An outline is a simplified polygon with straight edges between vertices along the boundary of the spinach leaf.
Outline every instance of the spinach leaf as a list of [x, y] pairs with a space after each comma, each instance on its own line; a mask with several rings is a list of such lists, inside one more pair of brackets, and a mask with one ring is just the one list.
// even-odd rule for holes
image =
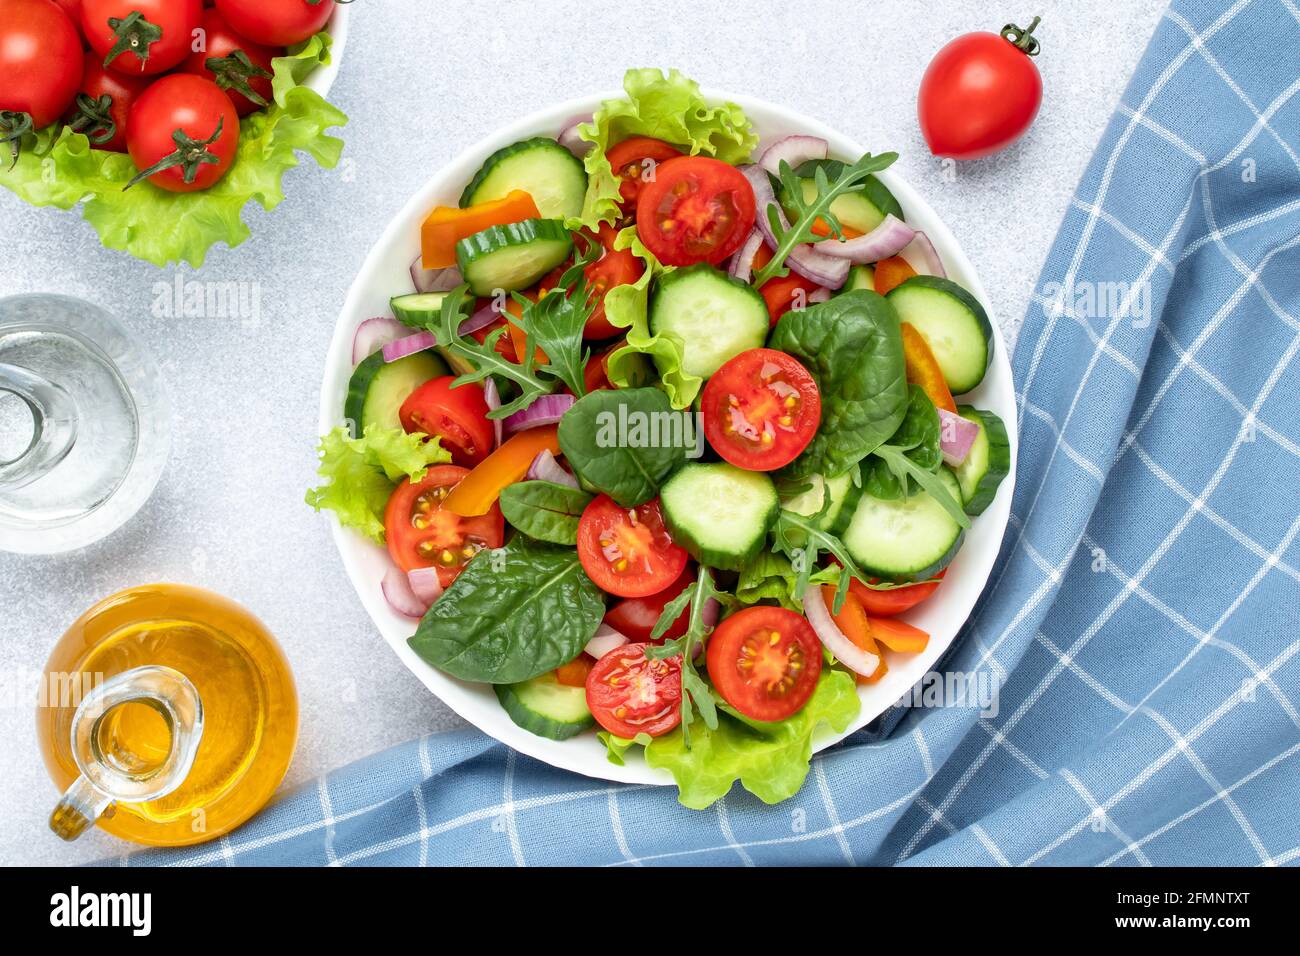
[[[908, 384], [909, 402], [906, 416], [896, 432], [885, 444], [894, 448], [920, 468], [935, 473], [942, 464], [939, 420], [935, 406], [923, 390], [917, 384]], [[878, 448], [863, 468], [864, 490], [876, 498], [892, 500], [913, 494], [917, 491], [917, 482], [905, 472], [899, 474], [893, 470]]]
[[543, 480], [532, 480], [514, 483], [502, 490], [499, 501], [503, 515], [511, 525], [528, 536], [541, 541], [572, 547], [576, 544], [578, 525], [582, 512], [593, 496], [580, 490]]
[[882, 297], [868, 290], [843, 293], [823, 303], [783, 316], [772, 333], [768, 345], [797, 357], [813, 376], [820, 391], [822, 406], [821, 426], [805, 450], [780, 472], [783, 478], [804, 478], [816, 473], [834, 476], [845, 472], [893, 435], [905, 417], [908, 401], [899, 320], [892, 306]]
[[685, 460], [687, 451], [703, 440], [690, 413], [673, 410], [665, 393], [655, 388], [598, 390], [583, 397], [562, 416], [558, 430], [558, 442], [568, 462], [584, 485], [606, 494], [623, 507], [634, 507], [655, 497], [666, 478]]
[[596, 632], [605, 610], [602, 593], [583, 571], [576, 551], [534, 542], [519, 534], [502, 549], [480, 552], [426, 613], [408, 644], [423, 660], [450, 675], [464, 680], [510, 684], [535, 677], [574, 659]]

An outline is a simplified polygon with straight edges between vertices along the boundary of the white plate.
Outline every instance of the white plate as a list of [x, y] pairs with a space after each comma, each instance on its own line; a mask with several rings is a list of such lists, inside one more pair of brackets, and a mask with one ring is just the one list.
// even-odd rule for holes
[[[351, 346], [356, 326], [367, 317], [389, 314], [389, 297], [412, 290], [408, 267], [419, 251], [419, 223], [435, 205], [455, 205], [463, 187], [487, 156], [498, 148], [533, 135], [555, 135], [570, 118], [592, 112], [600, 102], [621, 92], [573, 100], [535, 114], [470, 147], [428, 181], [403, 207], [371, 250], [350, 289], [328, 352], [322, 389], [319, 427], [322, 434], [342, 422], [342, 407], [351, 370]], [[1011, 371], [998, 324], [993, 320], [995, 354], [983, 383], [963, 401], [995, 412], [1008, 427], [1013, 467], [992, 505], [976, 519], [936, 596], [902, 617], [932, 635], [925, 652], [915, 655], [888, 655], [890, 671], [878, 684], [860, 688], [862, 711], [843, 735], [825, 734], [814, 741], [815, 750], [824, 749], [877, 717], [921, 678], [950, 644], [970, 612], [992, 570], [1010, 512], [1017, 446], [1015, 405]], [[379, 584], [390, 563], [386, 550], [335, 523], [334, 536], [348, 574], [372, 620], [399, 658], [422, 682], [461, 717], [520, 752], [557, 767], [597, 778], [630, 783], [671, 784], [669, 773], [647, 767], [634, 748], [625, 767], [613, 765], [593, 732], [559, 743], [518, 728], [505, 713], [489, 685], [463, 682], [442, 673], [420, 659], [406, 644], [416, 624], [390, 610]], [[991, 313], [988, 298], [958, 242], [918, 193], [898, 176], [887, 170], [880, 177], [902, 204], [909, 223], [927, 232], [953, 279], [973, 293]], [[814, 120], [770, 103], [708, 90], [708, 99], [738, 102], [765, 141], [797, 131], [827, 138], [832, 156], [853, 160], [867, 150]]]
[[[348, 4], [335, 3], [335, 9], [325, 28], [331, 37], [330, 62], [316, 69], [308, 76], [304, 85], [310, 88], [323, 97], [327, 97], [329, 91], [338, 74], [348, 34], [350, 8]], [[324, 2], [333, 2], [333, 0], [324, 0]]]

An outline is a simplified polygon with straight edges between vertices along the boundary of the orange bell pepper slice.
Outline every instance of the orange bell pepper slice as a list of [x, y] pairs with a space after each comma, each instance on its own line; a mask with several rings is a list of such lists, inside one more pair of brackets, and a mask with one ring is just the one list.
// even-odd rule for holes
[[539, 218], [540, 214], [531, 195], [522, 190], [514, 190], [501, 199], [481, 203], [462, 209], [454, 207], [438, 206], [430, 212], [421, 225], [421, 242], [422, 268], [437, 269], [456, 265], [455, 245], [458, 241], [493, 226], [518, 222], [528, 219]]
[[[527, 337], [525, 331], [519, 323], [510, 319], [506, 319], [509, 334], [516, 358], [515, 361], [522, 364], [522, 357], [525, 351]], [[507, 303], [506, 312], [516, 320], [522, 319], [522, 306], [512, 298]], [[535, 365], [549, 364], [549, 359], [540, 347], [534, 346], [534, 361]], [[533, 299], [533, 295], [525, 293], [526, 297]]]
[[884, 295], [906, 280], [917, 275], [914, 269], [900, 256], [893, 256], [876, 262], [875, 266], [874, 285], [878, 294]]
[[893, 651], [903, 653], [919, 653], [924, 650], [928, 644], [929, 636], [927, 632], [894, 618], [876, 617], [867, 616], [867, 620], [872, 637]]
[[919, 385], [937, 408], [943, 408], [957, 415], [957, 407], [939, 365], [923, 335], [911, 323], [902, 322], [901, 329], [905, 363], [905, 374], [907, 382]]
[[[811, 232], [815, 235], [825, 237], [831, 237], [833, 234], [828, 223], [822, 217], [817, 217], [811, 227]], [[843, 223], [840, 223], [842, 233], [845, 240], [861, 237], [864, 233], [854, 228]]]
[[458, 515], [469, 517], [486, 514], [497, 500], [505, 487], [522, 479], [536, 456], [545, 448], [557, 456], [560, 452], [556, 424], [532, 428], [519, 432], [505, 441], [454, 487], [444, 500], [443, 507]]
[[874, 672], [868, 676], [857, 674], [856, 679], [858, 684], [875, 684], [889, 671], [884, 656], [874, 640], [871, 625], [860, 601], [851, 591], [847, 594], [839, 614], [835, 614], [833, 610], [836, 587], [829, 585], [821, 585], [822, 598], [836, 625], [845, 636], [857, 647], [876, 656], [879, 662]]
[[554, 673], [559, 684], [572, 687], [584, 687], [588, 675], [593, 667], [592, 659], [584, 653], [573, 660], [557, 668]]

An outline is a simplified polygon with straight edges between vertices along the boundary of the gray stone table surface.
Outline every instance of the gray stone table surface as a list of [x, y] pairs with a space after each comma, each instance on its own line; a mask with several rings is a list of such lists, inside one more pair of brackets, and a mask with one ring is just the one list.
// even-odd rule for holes
[[[312, 481], [319, 387], [327, 344], [351, 279], [388, 219], [439, 166], [495, 128], [556, 101], [616, 87], [626, 66], [675, 66], [707, 86], [771, 100], [824, 121], [874, 149], [900, 151], [899, 171], [924, 193], [963, 244], [983, 280], [1005, 334], [1012, 340], [1073, 189], [1165, 6], [1155, 0], [1048, 0], [996, 9], [979, 0], [777, 3], [772, 0], [714, 3], [661, 0], [650, 8], [607, 1], [360, 0], [352, 8], [351, 35], [331, 97], [349, 116], [343, 165], [330, 173], [307, 161], [286, 176], [287, 201], [273, 213], [246, 211], [253, 237], [235, 249], [214, 248], [202, 270], [160, 269], [103, 247], [78, 213], [32, 208], [0, 189], [0, 293], [64, 291], [101, 304], [138, 331], [160, 361], [173, 398], [175, 439], [168, 470], [144, 510], [114, 536], [80, 553], [42, 559], [0, 554], [0, 675], [11, 677], [41, 666], [53, 642], [86, 607], [117, 589], [162, 579], [214, 588], [253, 609], [278, 636], [293, 664], [301, 700], [301, 735], [285, 788], [400, 741], [460, 722], [405, 669], [374, 629], [346, 579], [326, 522], [302, 503]], [[948, 37], [1029, 19], [1040, 13], [1045, 103], [1029, 137], [996, 157], [960, 166], [953, 178], [928, 152], [916, 126], [915, 94], [924, 65]], [[44, 825], [56, 796], [37, 751], [30, 705], [0, 700], [0, 862], [13, 865], [87, 862], [122, 853], [128, 846], [98, 831], [65, 846]], [[154, 315], [155, 284], [189, 280], [250, 283], [260, 298], [255, 319], [168, 319]]]

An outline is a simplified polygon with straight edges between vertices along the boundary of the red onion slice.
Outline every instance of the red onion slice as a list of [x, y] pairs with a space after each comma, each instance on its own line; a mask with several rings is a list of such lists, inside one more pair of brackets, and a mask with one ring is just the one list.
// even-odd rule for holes
[[732, 257], [729, 266], [729, 274], [743, 282], [749, 282], [752, 275], [753, 261], [759, 249], [764, 244], [764, 237], [761, 229], [755, 228], [742, 246]]
[[948, 277], [937, 251], [932, 242], [924, 232], [916, 231], [910, 245], [901, 254], [910, 262], [919, 264], [918, 272], [944, 278]]
[[595, 658], [599, 659], [611, 651], [628, 643], [629, 639], [616, 630], [602, 622], [595, 634], [587, 644], [584, 652]]
[[803, 605], [806, 617], [819, 638], [837, 660], [855, 672], [864, 676], [871, 676], [879, 666], [879, 657], [859, 648], [848, 639], [836, 625], [825, 603], [821, 586], [808, 586], [803, 594]]
[[773, 142], [760, 156], [758, 164], [774, 175], [778, 175], [781, 161], [787, 162], [792, 169], [796, 169], [805, 162], [811, 160], [825, 160], [828, 155], [828, 142], [822, 138], [806, 135], [789, 135]]
[[438, 576], [438, 569], [433, 567], [413, 569], [407, 573], [408, 584], [414, 596], [425, 605], [426, 610], [441, 596], [443, 588]]
[[577, 401], [572, 395], [562, 394], [553, 394], [540, 396], [527, 407], [505, 418], [504, 429], [507, 435], [530, 428], [557, 423], [565, 412]]
[[391, 567], [382, 579], [381, 589], [390, 607], [396, 612], [405, 616], [418, 619], [424, 615], [428, 608], [414, 593], [406, 574], [396, 567]]
[[577, 489], [580, 487], [576, 477], [567, 469], [559, 463], [549, 449], [543, 449], [534, 459], [529, 467], [525, 477], [531, 480], [543, 480]]
[[352, 348], [352, 362], [354, 366], [385, 345], [409, 334], [409, 328], [391, 317], [376, 317], [364, 321], [356, 328]]
[[708, 627], [712, 627], [717, 624], [721, 608], [720, 602], [715, 598], [709, 598], [706, 602], [701, 614], [701, 620], [704, 625]]
[[827, 256], [859, 264], [872, 263], [898, 254], [912, 241], [916, 234], [915, 230], [892, 214], [888, 214], [882, 223], [870, 232], [852, 239], [841, 240], [831, 237], [817, 244], [816, 248]]
[[[498, 387], [494, 378], [488, 376], [484, 381], [483, 389], [485, 402], [490, 412], [498, 409], [501, 405]], [[503, 437], [503, 422], [501, 418], [492, 418], [494, 433], [494, 449], [501, 445]]]
[[937, 408], [940, 425], [940, 446], [944, 462], [951, 466], [958, 466], [964, 462], [980, 432], [978, 424], [943, 408]]
[[[823, 255], [811, 244], [794, 246], [784, 262], [792, 270], [818, 284], [831, 288], [838, 288], [846, 281], [851, 265], [850, 261]], [[757, 215], [757, 224], [769, 246], [776, 250], [779, 244], [768, 215], [769, 207], [774, 208], [781, 227], [788, 231], [790, 225], [784, 211], [776, 201], [774, 191], [766, 171], [758, 164], [738, 167], [750, 182], [755, 194]]]
[[394, 362], [415, 353], [431, 348], [437, 344], [434, 336], [431, 332], [423, 331], [385, 344], [382, 349], [385, 362]]
[[423, 269], [422, 264], [422, 255], [417, 255], [410, 267], [410, 273], [413, 285], [418, 293], [426, 293], [450, 290], [461, 284], [463, 279], [458, 268], [454, 266], [440, 269]]
[[832, 290], [825, 287], [821, 287], [808, 294], [807, 298], [807, 302], [813, 304], [828, 302], [832, 295]]
[[557, 142], [578, 158], [583, 160], [594, 144], [582, 139], [579, 133], [579, 126], [593, 122], [593, 118], [591, 114], [574, 118], [564, 125], [557, 137]]

